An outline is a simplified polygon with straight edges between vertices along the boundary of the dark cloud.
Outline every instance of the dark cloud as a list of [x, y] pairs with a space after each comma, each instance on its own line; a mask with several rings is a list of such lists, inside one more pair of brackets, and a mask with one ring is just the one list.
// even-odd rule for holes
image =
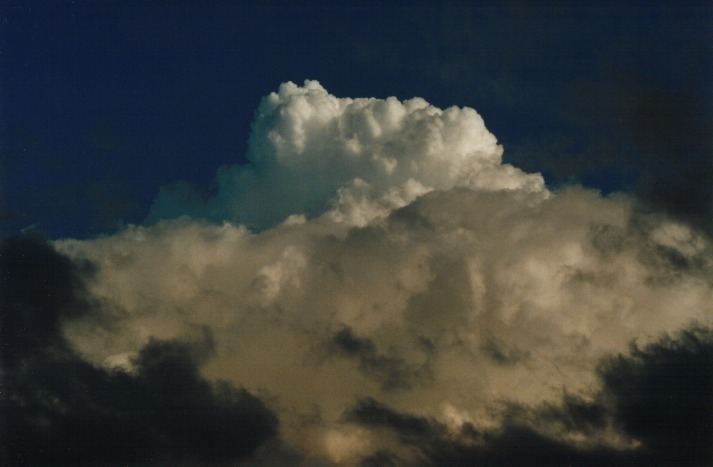
[[523, 466], [560, 465], [580, 466], [585, 465], [599, 466], [604, 465], [639, 465], [631, 452], [620, 452], [607, 448], [578, 449], [563, 442], [543, 436], [529, 427], [518, 425], [504, 426], [501, 431], [486, 438], [485, 444], [475, 445], [443, 439], [437, 440], [424, 449], [433, 465], [519, 465]]
[[490, 433], [480, 433], [469, 423], [464, 423], [459, 433], [451, 433], [446, 426], [436, 420], [396, 411], [372, 399], [365, 399], [358, 402], [356, 406], [345, 415], [347, 420], [366, 427], [387, 429], [393, 431], [403, 443], [419, 448], [431, 465], [533, 465], [554, 465], [550, 462], [560, 462], [570, 454], [571, 449], [564, 444], [545, 438], [529, 428], [515, 424], [505, 425], [501, 431]]
[[482, 353], [500, 365], [513, 365], [521, 362], [529, 358], [529, 352], [523, 350], [513, 345], [509, 345], [491, 336], [489, 336], [481, 347]]
[[671, 465], [698, 465], [713, 463], [713, 331], [709, 329], [695, 328], [684, 332], [674, 338], [668, 337], [643, 348], [633, 345], [629, 355], [616, 357], [605, 362], [600, 369], [601, 377], [605, 385], [606, 395], [612, 398], [616, 416], [626, 432], [642, 442], [642, 451], [649, 454], [661, 463]]
[[169, 463], [212, 464], [248, 458], [264, 442], [274, 437], [277, 431], [277, 419], [256, 397], [225, 382], [211, 383], [202, 378], [198, 368], [213, 349], [209, 334], [199, 343], [151, 340], [134, 359], [134, 372], [100, 369], [81, 359], [63, 339], [60, 327], [63, 320], [91, 312], [91, 305], [84, 296], [82, 280], [92, 268], [74, 263], [57, 253], [43, 240], [24, 236], [4, 240], [0, 246], [0, 270], [2, 274], [2, 326], [0, 330], [3, 364], [3, 399], [2, 456], [4, 465], [108, 465], [132, 463]]
[[394, 431], [404, 439], [418, 439], [433, 436], [434, 433], [438, 433], [442, 431], [442, 426], [436, 422], [429, 421], [428, 419], [408, 414], [398, 412], [380, 403], [372, 398], [367, 398], [359, 401], [354, 408], [345, 414], [346, 420], [365, 426], [376, 428], [388, 428]]
[[[713, 233], [713, 93], [709, 82], [713, 72], [713, 54], [709, 53], [713, 37], [709, 26], [713, 13], [710, 3], [691, 0], [674, 3], [659, 1], [624, 5], [613, 2], [537, 2], [484, 2], [476, 7], [457, 2], [406, 9], [399, 14], [403, 26], [397, 31], [385, 31], [370, 41], [363, 37], [355, 53], [358, 60], [387, 69], [406, 71], [427, 81], [418, 83], [419, 92], [442, 106], [455, 102], [475, 107], [505, 147], [505, 160], [528, 172], [542, 171], [549, 184], [556, 186], [574, 181], [609, 192], [616, 190], [634, 191], [645, 209], [661, 211]], [[413, 39], [406, 44], [397, 37], [407, 30]], [[428, 93], [434, 84], [440, 87]]]
[[349, 327], [345, 327], [334, 335], [332, 342], [339, 350], [350, 356], [373, 356], [376, 352], [376, 348], [373, 342], [369, 339], [361, 338], [357, 337]]
[[[713, 130], [713, 94], [707, 85], [713, 72], [713, 62], [709, 56], [703, 59], [692, 57], [690, 49], [682, 49], [680, 56], [657, 68], [658, 64], [643, 64], [628, 73], [620, 72], [625, 66], [618, 62], [602, 66], [597, 79], [586, 78], [564, 86], [564, 90], [551, 107], [545, 105], [540, 111], [542, 120], [558, 121], [559, 130], [545, 129], [536, 135], [523, 136], [495, 131], [505, 141], [505, 160], [525, 170], [543, 172], [550, 184], [557, 185], [574, 181], [600, 189], [606, 193], [616, 190], [632, 192], [640, 202], [642, 210], [663, 212], [678, 220], [689, 223], [709, 233], [713, 232]], [[711, 43], [712, 36], [704, 37], [698, 19], [687, 18], [686, 34], [700, 34], [690, 42]], [[663, 22], [658, 29], [664, 34], [672, 34], [671, 25]], [[688, 63], [696, 63], [694, 70], [684, 71]], [[689, 76], [706, 77], [704, 81]], [[706, 11], [709, 19], [713, 10]]]
[[372, 340], [356, 336], [350, 327], [346, 326], [333, 335], [330, 345], [342, 355], [356, 360], [362, 373], [378, 381], [384, 390], [407, 389], [429, 377], [430, 369], [427, 364], [416, 367], [397, 356], [381, 354]]
[[385, 451], [379, 451], [362, 459], [360, 466], [364, 467], [394, 467], [401, 464], [396, 456], [389, 452]]
[[[620, 463], [633, 458], [629, 453], [619, 453], [607, 448], [578, 449], [558, 440], [550, 438], [539, 433], [532, 428], [507, 417], [500, 429], [487, 432], [480, 432], [471, 424], [466, 422], [460, 428], [459, 432], [455, 433], [438, 421], [396, 411], [371, 399], [359, 401], [356, 407], [346, 414], [347, 420], [372, 428], [377, 427], [390, 430], [397, 434], [402, 442], [418, 449], [423, 456], [425, 464], [430, 465], [604, 465], [616, 461]], [[576, 418], [590, 418], [591, 414], [571, 414]], [[562, 416], [557, 409], [546, 415], [558, 417]]]
[[560, 405], [546, 405], [537, 409], [536, 413], [536, 417], [545, 421], [559, 424], [568, 432], [572, 432], [591, 433], [597, 430], [604, 429], [608, 421], [608, 414], [606, 408], [597, 401], [588, 401], [572, 395], [565, 394]]
[[666, 212], [674, 217], [698, 226], [710, 232], [713, 227], [713, 141], [711, 136], [713, 129], [713, 100], [710, 95], [696, 93], [690, 90], [668, 90], [661, 87], [637, 93], [634, 104], [626, 112], [623, 120], [624, 134], [642, 156], [638, 162], [642, 175], [638, 184], [637, 193], [646, 206]]
[[[419, 450], [431, 465], [709, 465], [713, 460], [713, 341], [713, 330], [695, 328], [681, 333], [674, 338], [666, 337], [642, 349], [634, 345], [628, 355], [621, 355], [603, 360], [599, 373], [603, 386], [591, 401], [565, 393], [560, 403], [529, 407], [513, 404], [507, 409], [499, 428], [481, 432], [466, 421], [457, 433], [434, 419], [397, 411], [370, 398], [361, 400], [345, 414], [345, 420], [365, 427], [389, 430], [403, 443]], [[564, 435], [581, 434], [589, 436], [603, 430], [610, 425], [619, 428], [639, 443], [639, 447], [616, 449], [605, 445], [581, 446], [571, 444]], [[387, 462], [390, 458], [381, 452], [378, 458]]]
[[3, 344], [0, 350], [3, 362], [9, 368], [14, 368], [18, 360], [36, 351], [42, 352], [45, 347], [64, 348], [65, 344], [60, 334], [60, 324], [62, 319], [78, 317], [90, 310], [91, 306], [86, 299], [82, 277], [92, 273], [92, 265], [76, 263], [54, 252], [51, 246], [40, 238], [30, 235], [6, 238], [1, 242], [0, 271], [2, 271], [1, 294], [3, 305], [2, 327], [0, 331]]

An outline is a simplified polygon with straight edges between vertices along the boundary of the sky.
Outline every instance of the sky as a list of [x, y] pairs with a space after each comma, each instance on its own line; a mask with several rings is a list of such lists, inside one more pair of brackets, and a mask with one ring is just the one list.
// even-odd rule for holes
[[223, 2], [29, 2], [6, 2], [0, 10], [0, 258], [3, 418], [0, 459], [4, 465], [32, 465], [60, 461], [73, 465], [699, 465], [713, 462], [713, 43], [713, 8], [708, 2], [342, 2], [269, 2], [251, 8]]

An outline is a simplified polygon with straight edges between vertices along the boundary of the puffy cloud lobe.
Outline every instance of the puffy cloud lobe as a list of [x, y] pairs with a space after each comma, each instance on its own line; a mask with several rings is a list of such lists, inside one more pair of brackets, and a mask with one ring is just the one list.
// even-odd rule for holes
[[335, 213], [341, 220], [363, 226], [373, 217], [383, 215], [391, 209], [402, 206], [429, 190], [465, 186], [480, 190], [523, 190], [529, 193], [546, 193], [542, 177], [536, 174], [527, 174], [509, 165], [501, 164], [502, 148], [484, 125], [482, 118], [472, 108], [439, 109], [418, 98], [401, 102], [393, 97], [383, 100], [368, 98], [338, 98], [331, 95], [316, 81], [306, 81], [303, 88], [289, 82], [262, 100], [256, 114], [249, 142], [248, 159], [251, 165], [224, 167], [218, 172], [218, 190], [216, 196], [204, 202], [185, 185], [164, 190], [154, 204], [149, 218], [151, 222], [184, 214], [216, 220], [236, 221], [258, 229], [272, 226], [293, 214], [319, 215], [335, 204], [340, 208]]
[[79, 357], [67, 344], [60, 332], [60, 320], [95, 313], [82, 294], [83, 270], [39, 239], [19, 237], [4, 240], [0, 248], [4, 308], [1, 332], [3, 355], [3, 465], [69, 464], [76, 465], [122, 465], [139, 462], [185, 462], [205, 464], [246, 459], [277, 433], [277, 419], [256, 397], [225, 382], [211, 384], [201, 377], [198, 367], [211, 351], [209, 334], [195, 343], [151, 340], [133, 358], [133, 372], [97, 368]]
[[146, 227], [130, 226], [113, 236], [86, 241], [60, 240], [55, 247], [78, 261], [90, 261], [97, 269], [87, 286], [98, 312], [65, 322], [61, 330], [76, 352], [93, 363], [137, 368], [144, 348], [157, 340], [173, 342], [211, 330], [215, 352], [202, 368], [207, 378], [228, 380], [260, 395], [280, 419], [283, 439], [307, 458], [347, 465], [456, 462], [519, 463], [542, 456], [543, 463], [597, 463], [595, 459], [632, 459], [648, 455], [651, 436], [627, 424], [600, 363], [604, 357], [622, 352], [633, 339], [639, 342], [698, 323], [703, 329], [713, 325], [713, 253], [709, 239], [692, 227], [659, 214], [640, 214], [633, 199], [619, 195], [606, 197], [575, 186], [549, 193], [538, 178], [500, 163], [500, 149], [475, 112], [465, 109], [438, 110], [419, 100], [337, 99], [312, 81], [301, 88], [289, 83], [263, 101], [257, 114], [250, 145], [252, 167], [223, 169], [217, 196], [204, 202], [197, 198], [189, 215], [249, 223], [247, 227], [231, 222], [214, 223], [185, 216]]

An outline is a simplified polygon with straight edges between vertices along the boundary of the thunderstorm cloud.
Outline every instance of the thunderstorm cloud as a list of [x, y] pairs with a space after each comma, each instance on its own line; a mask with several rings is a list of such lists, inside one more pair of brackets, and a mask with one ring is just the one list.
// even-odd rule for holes
[[2, 259], [10, 290], [3, 328], [9, 442], [4, 454], [11, 463], [66, 459], [69, 463], [136, 462], [239, 463], [301, 465], [507, 465], [698, 464], [710, 462], [713, 347], [713, 249], [707, 233], [662, 211], [641, 211], [636, 200], [623, 194], [602, 195], [575, 185], [549, 191], [541, 177], [502, 162], [503, 149], [474, 109], [453, 107], [442, 110], [421, 99], [337, 98], [313, 80], [299, 86], [288, 82], [260, 102], [249, 141], [248, 165], [220, 167], [215, 191], [206, 197], [184, 183], [162, 189], [144, 226], [128, 226], [116, 234], [88, 240], [59, 240], [49, 244], [25, 238], [5, 242]]

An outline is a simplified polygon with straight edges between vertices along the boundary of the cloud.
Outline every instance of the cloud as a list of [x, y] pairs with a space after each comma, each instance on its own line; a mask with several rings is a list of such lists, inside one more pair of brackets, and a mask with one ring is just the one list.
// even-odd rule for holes
[[608, 396], [612, 398], [616, 415], [626, 431], [642, 442], [642, 450], [660, 463], [672, 465], [694, 465], [713, 461], [713, 449], [710, 442], [713, 437], [713, 415], [710, 409], [713, 405], [713, 333], [710, 328], [693, 327], [672, 337], [667, 336], [642, 348], [633, 344], [629, 355], [619, 356], [606, 360], [599, 369]]
[[[438, 109], [421, 100], [342, 99], [330, 95], [314, 81], [300, 87], [288, 83], [265, 99], [257, 113], [249, 151], [252, 167], [219, 170], [219, 188], [213, 197], [196, 197], [184, 205], [166, 193], [157, 200], [154, 225], [126, 227], [116, 234], [88, 240], [60, 240], [52, 245], [76, 264], [91, 264], [93, 273], [82, 274], [88, 312], [63, 316], [47, 332], [72, 359], [102, 375], [120, 374], [134, 385], [152, 382], [155, 360], [168, 380], [175, 373], [189, 382], [177, 405], [213, 395], [214, 407], [226, 407], [221, 380], [233, 385], [228, 401], [254, 408], [247, 420], [265, 428], [251, 446], [265, 465], [271, 453], [304, 463], [353, 465], [450, 464], [457, 462], [516, 463], [534, 460], [588, 464], [617, 457], [623, 463], [649, 455], [656, 436], [630, 425], [615, 384], [618, 365], [602, 366], [612, 355], [625, 354], [632, 340], [647, 350], [659, 335], [697, 326], [704, 330], [713, 326], [713, 247], [708, 236], [676, 217], [639, 211], [636, 200], [620, 193], [607, 196], [576, 186], [547, 191], [541, 178], [500, 162], [501, 149], [473, 109]], [[637, 368], [648, 368], [648, 358], [623, 357]], [[160, 219], [163, 206], [181, 217]], [[691, 372], [699, 371], [703, 361], [692, 358]], [[229, 417], [239, 428], [244, 419]]]
[[278, 420], [255, 396], [226, 382], [209, 383], [199, 374], [199, 367], [211, 351], [210, 335], [206, 332], [203, 340], [191, 343], [176, 340], [162, 341], [151, 339], [132, 360], [132, 371], [102, 369], [90, 364], [74, 353], [60, 332], [61, 321], [98, 312], [84, 296], [83, 283], [87, 268], [58, 254], [44, 240], [27, 237], [13, 237], [3, 241], [0, 250], [4, 304], [1, 332], [3, 365], [3, 465], [62, 463], [77, 465], [117, 465], [129, 463], [212, 463], [248, 458], [263, 443], [276, 435]]
[[[545, 2], [530, 5], [520, 2], [489, 2], [476, 8], [453, 1], [436, 8], [426, 5], [393, 10], [402, 26], [358, 38], [355, 55], [363, 64], [399, 76], [407, 76], [421, 89], [432, 89], [432, 95], [465, 104], [474, 103], [507, 148], [506, 160], [525, 171], [540, 170], [551, 185], [575, 181], [607, 191], [626, 190], [634, 192], [644, 209], [661, 211], [712, 233], [713, 197], [711, 178], [713, 174], [713, 93], [709, 84], [713, 68], [713, 56], [703, 44], [711, 45], [710, 24], [713, 13], [711, 5], [693, 1], [675, 5], [657, 0], [641, 4], [587, 6]], [[399, 40], [406, 30], [411, 41]]]
[[361, 225], [395, 207], [403, 206], [428, 190], [465, 186], [482, 190], [523, 189], [532, 193], [545, 191], [542, 178], [535, 174], [529, 175], [501, 162], [502, 150], [495, 138], [485, 127], [482, 119], [473, 109], [452, 107], [443, 111], [418, 98], [401, 102], [392, 97], [385, 100], [338, 98], [329, 94], [318, 82], [307, 80], [302, 88], [289, 81], [261, 101], [253, 124], [247, 156], [250, 165], [222, 167], [218, 174], [218, 188], [216, 196], [203, 202], [195, 192], [185, 185], [162, 190], [149, 215], [149, 222], [189, 214], [193, 217], [239, 222], [258, 229], [273, 226], [295, 213], [315, 217], [335, 205], [341, 207], [333, 213], [353, 224]]
[[359, 401], [353, 409], [346, 413], [346, 420], [368, 426], [377, 427], [384, 427], [392, 429], [405, 438], [419, 438], [430, 436], [433, 431], [439, 431], [443, 428], [436, 423], [432, 424], [427, 419], [407, 414], [402, 414], [384, 406], [374, 399], [368, 398]]
[[367, 375], [380, 381], [382, 389], [386, 390], [397, 389], [406, 389], [423, 379], [428, 379], [430, 371], [426, 361], [422, 367], [412, 368], [400, 357], [380, 354], [372, 340], [355, 336], [350, 327], [344, 327], [333, 336], [331, 346], [339, 353], [347, 357], [356, 359], [359, 364], [359, 369]]
[[14, 368], [25, 355], [42, 350], [47, 345], [60, 347], [66, 344], [61, 337], [61, 319], [66, 318], [77, 318], [91, 309], [91, 303], [87, 302], [87, 298], [82, 277], [92, 273], [91, 264], [84, 262], [72, 262], [69, 258], [56, 254], [50, 244], [37, 238], [30, 236], [9, 237], [2, 242], [3, 251], [0, 257], [3, 272], [2, 293], [5, 309], [2, 328], [4, 344], [1, 349], [4, 365]]
[[[606, 465], [704, 465], [713, 461], [713, 450], [710, 445], [713, 434], [710, 409], [713, 405], [713, 335], [709, 329], [690, 328], [672, 338], [667, 336], [640, 349], [634, 345], [629, 353], [603, 359], [599, 373], [603, 383], [602, 388], [591, 402], [565, 394], [559, 403], [530, 407], [510, 406], [501, 424], [495, 429], [480, 431], [467, 422], [454, 431], [438, 420], [397, 411], [369, 398], [361, 400], [345, 413], [345, 420], [355, 424], [394, 433], [401, 442], [411, 447], [410, 457], [399, 462], [435, 465]], [[604, 430], [609, 425], [622, 426], [633, 442], [616, 447], [597, 444], [584, 446], [573, 441], [576, 435]], [[380, 459], [386, 466], [398, 456], [385, 450], [365, 459], [365, 464], [373, 463]]]

